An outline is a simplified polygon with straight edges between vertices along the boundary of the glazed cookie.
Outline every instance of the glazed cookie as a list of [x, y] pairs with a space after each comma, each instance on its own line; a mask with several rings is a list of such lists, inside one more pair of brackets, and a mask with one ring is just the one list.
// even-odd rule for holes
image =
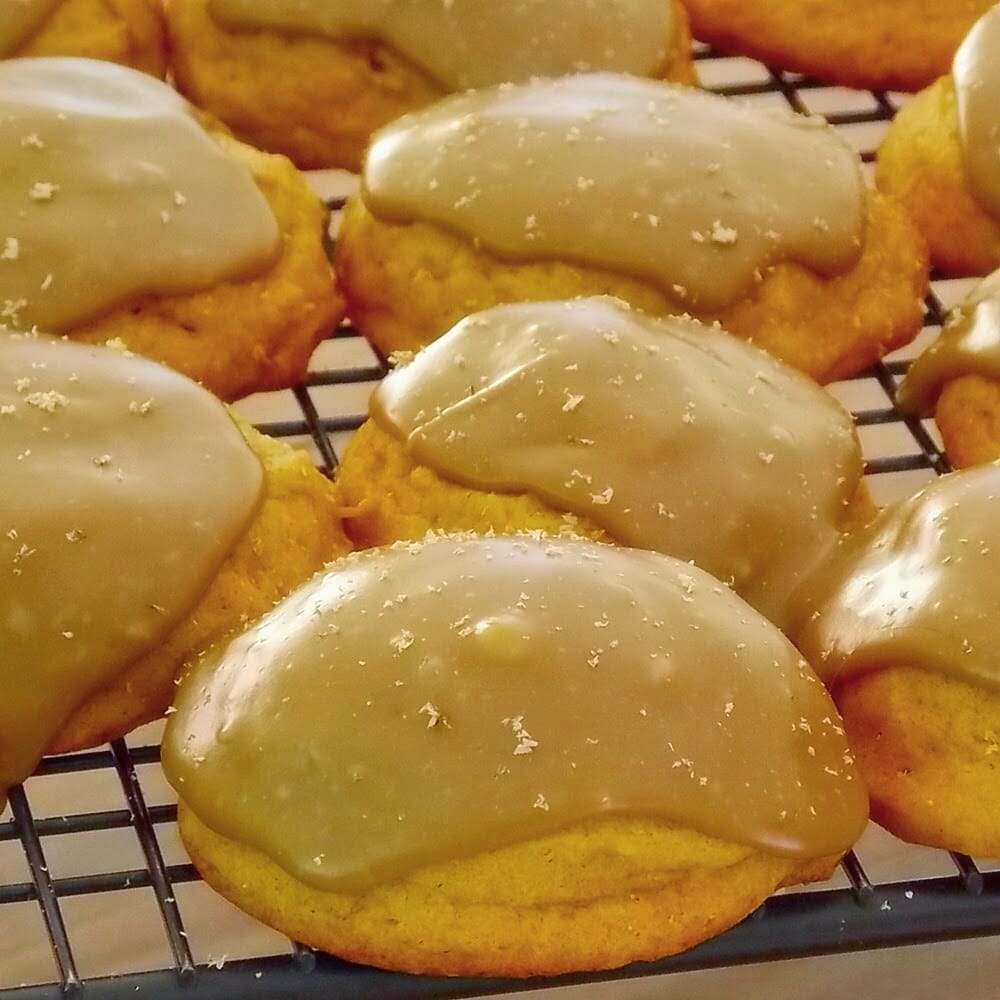
[[945, 275], [984, 275], [1000, 266], [1000, 155], [995, 136], [1000, 123], [1000, 70], [994, 57], [1000, 42], [1000, 5], [985, 15], [964, 40], [954, 60], [951, 72], [917, 95], [899, 111], [878, 153], [876, 180], [879, 189], [900, 200], [927, 240], [933, 264]]
[[213, 112], [247, 142], [288, 155], [303, 168], [339, 166], [357, 170], [372, 132], [402, 114], [428, 104], [447, 93], [538, 76], [554, 76], [591, 69], [611, 69], [694, 84], [686, 17], [675, 0], [611, 0], [597, 7], [572, 0], [523, 0], [517, 3], [481, 3], [476, 0], [364, 0], [166, 0], [175, 84], [199, 105]]
[[125, 352], [32, 335], [0, 334], [0, 464], [5, 472], [0, 499], [0, 685], [0, 793], [28, 776], [43, 753], [75, 750], [113, 738], [163, 713], [171, 701], [178, 672], [202, 651], [261, 614], [330, 559], [348, 550], [329, 482], [312, 468], [306, 457], [236, 424], [215, 397], [169, 369]]
[[71, 59], [23, 59], [0, 62], [0, 153], [5, 167], [0, 180], [0, 322], [12, 329], [39, 329], [95, 344], [115, 339], [194, 378], [225, 399], [291, 384], [302, 376], [315, 344], [339, 322], [343, 312], [323, 243], [327, 211], [286, 158], [259, 153], [220, 132], [205, 130], [184, 100], [164, 84], [138, 72], [98, 61]]
[[997, 610], [1000, 605], [1000, 533], [996, 514], [1000, 488], [1000, 465], [994, 464], [945, 476], [920, 493], [883, 513], [869, 540], [846, 555], [832, 577], [826, 596], [794, 638], [831, 690], [844, 718], [849, 739], [872, 797], [872, 816], [895, 834], [913, 842], [976, 855], [1000, 857], [1000, 673], [996, 654]]
[[899, 388], [897, 398], [900, 409], [914, 417], [935, 416], [949, 460], [954, 467], [963, 468], [1000, 459], [1000, 274], [999, 270], [983, 280], [949, 318], [938, 340], [914, 362]]
[[863, 3], [847, 0], [684, 0], [696, 37], [731, 52], [749, 56], [780, 67], [813, 75], [842, 85], [866, 89], [918, 90], [945, 71], [963, 35], [991, 4], [991, 0], [867, 0]]
[[698, 569], [658, 554], [569, 539], [444, 537], [350, 556], [289, 598], [260, 624], [193, 672], [182, 685], [164, 740], [163, 767], [179, 796], [181, 836], [206, 880], [238, 905], [292, 937], [349, 959], [416, 973], [521, 976], [610, 968], [683, 950], [735, 923], [779, 885], [825, 869], [851, 845], [865, 825], [868, 804], [831, 701], [790, 642], [725, 587]]
[[159, 0], [0, 0], [0, 57], [55, 56], [76, 56], [112, 61], [161, 77], [165, 76], [167, 59], [162, 9]]
[[864, 189], [857, 155], [820, 119], [760, 112], [701, 91], [602, 73], [452, 96], [379, 132], [366, 159], [361, 193], [348, 207], [337, 245], [338, 274], [353, 322], [385, 353], [427, 344], [467, 314], [504, 302], [610, 293], [652, 313], [690, 312], [760, 346], [821, 381], [853, 374], [913, 336], [920, 326], [928, 268], [922, 240], [894, 202]]
[[809, 379], [722, 331], [682, 318], [650, 318], [608, 298], [570, 302], [510, 304], [470, 317], [386, 378], [371, 398], [371, 417], [346, 448], [336, 483], [347, 508], [346, 529], [359, 546], [422, 538], [428, 530], [494, 532], [537, 530], [550, 534], [568, 532], [662, 552], [690, 561], [728, 583], [755, 608], [781, 626], [790, 619], [799, 589], [838, 544], [841, 535], [875, 512], [862, 485], [862, 454], [850, 415]]

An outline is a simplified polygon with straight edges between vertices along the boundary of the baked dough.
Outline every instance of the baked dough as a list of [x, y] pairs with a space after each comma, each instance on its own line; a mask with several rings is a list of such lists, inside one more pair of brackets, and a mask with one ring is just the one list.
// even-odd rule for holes
[[[468, 314], [506, 302], [611, 295], [654, 315], [686, 311], [651, 285], [627, 276], [558, 261], [507, 262], [440, 228], [425, 223], [395, 224], [377, 219], [357, 197], [346, 208], [336, 251], [337, 276], [352, 320], [383, 354], [415, 349], [436, 338]], [[922, 298], [927, 286], [928, 265], [923, 242], [912, 223], [892, 200], [872, 192], [868, 196], [864, 252], [855, 267], [841, 276], [821, 278], [793, 262], [776, 265], [746, 296], [721, 312], [697, 315], [704, 322], [715, 322], [823, 383], [850, 376], [911, 339], [922, 326]]]
[[948, 459], [954, 468], [960, 469], [1000, 460], [1000, 383], [993, 379], [975, 375], [967, 375], [954, 380], [943, 387], [936, 406], [935, 419], [941, 433]]
[[158, 0], [62, 0], [38, 30], [25, 43], [8, 54], [12, 57], [41, 56], [76, 56], [110, 61], [133, 67], [162, 78], [166, 74], [167, 52], [162, 10]]
[[[322, 891], [298, 882], [260, 852], [224, 837], [206, 827], [182, 801], [178, 808], [178, 825], [185, 847], [205, 881], [240, 908], [293, 938], [352, 961], [424, 975], [496, 975], [524, 977], [611, 968], [679, 953], [739, 922], [779, 886], [803, 881], [790, 862], [685, 829], [633, 819], [607, 820], [456, 862], [424, 867], [409, 877], [358, 897]], [[827, 878], [834, 864], [829, 863], [810, 876]]]
[[1000, 224], [987, 213], [972, 196], [967, 182], [959, 131], [955, 89], [951, 76], [946, 76], [914, 96], [898, 113], [877, 153], [876, 183], [879, 189], [893, 197], [903, 206], [927, 241], [932, 262], [939, 271], [948, 276], [985, 275], [1000, 266]]
[[863, 4], [848, 0], [685, 0], [695, 37], [726, 50], [846, 86], [869, 89], [917, 90], [947, 71], [952, 57], [967, 30], [992, 4], [992, 0], [867, 0]]
[[262, 153], [220, 132], [215, 137], [231, 155], [248, 166], [276, 216], [281, 232], [281, 252], [272, 266], [254, 278], [226, 282], [204, 292], [172, 296], [146, 296], [69, 332], [71, 339], [97, 344], [117, 339], [131, 349], [170, 366], [206, 386], [222, 399], [231, 400], [256, 392], [287, 387], [302, 378], [314, 348], [343, 319], [343, 302], [337, 291], [324, 245], [328, 212], [287, 158]]
[[160, 717], [172, 702], [177, 677], [196, 656], [254, 620], [330, 560], [346, 553], [351, 547], [342, 531], [339, 509], [330, 483], [314, 468], [305, 454], [260, 434], [244, 423], [240, 428], [265, 470], [265, 495], [243, 539], [233, 549], [199, 603], [163, 644], [129, 666], [114, 682], [82, 703], [69, 719], [49, 753], [62, 753], [86, 748], [123, 735], [140, 724]]
[[840, 684], [833, 692], [844, 721], [849, 741], [870, 792], [873, 819], [906, 841], [985, 857], [1000, 857], [1000, 823], [995, 805], [1000, 799], [1000, 694], [951, 676], [941, 676], [913, 667], [893, 667]]
[[[304, 36], [283, 36], [269, 32], [232, 32], [220, 27], [207, 11], [208, 0], [165, 0], [174, 82], [183, 93], [226, 123], [240, 137], [261, 148], [285, 153], [301, 168], [343, 167], [357, 171], [371, 133], [387, 122], [442, 97], [444, 90], [421, 70], [386, 45], [367, 40], [336, 42]], [[674, 3], [678, 26], [674, 56], [665, 77], [676, 82], [696, 83], [686, 19], [680, 6]]]

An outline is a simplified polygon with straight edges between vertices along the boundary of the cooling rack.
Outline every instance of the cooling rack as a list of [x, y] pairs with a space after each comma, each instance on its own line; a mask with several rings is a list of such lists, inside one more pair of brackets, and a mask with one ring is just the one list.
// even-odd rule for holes
[[[1000, 934], [1000, 862], [905, 846], [872, 826], [829, 884], [775, 894], [737, 928], [680, 956], [604, 974], [525, 982], [407, 977], [355, 966], [291, 943], [230, 907], [203, 884], [178, 842], [174, 799], [159, 770], [158, 723], [102, 749], [46, 759], [0, 816], [0, 999], [51, 1000], [68, 995], [109, 1000], [133, 996], [239, 998], [339, 997], [379, 999], [476, 996], [582, 983]], [[829, 388], [854, 414], [866, 455], [868, 482], [875, 501], [883, 504], [907, 495], [948, 469], [934, 425], [903, 417], [894, 407], [894, 389], [909, 360], [937, 334], [947, 309], [962, 296], [969, 283], [936, 281], [927, 299], [925, 330], [914, 344], [866, 372]], [[331, 475], [343, 444], [364, 419], [368, 394], [385, 372], [385, 363], [349, 327], [336, 330], [318, 349], [305, 383], [289, 391], [248, 398], [237, 409], [262, 430], [309, 450], [318, 466]], [[695, 53], [704, 85], [739, 100], [825, 115], [871, 165], [873, 152], [904, 95], [844, 90], [701, 47]], [[317, 174], [313, 182], [336, 210], [344, 178]], [[996, 996], [994, 982], [980, 997]]]

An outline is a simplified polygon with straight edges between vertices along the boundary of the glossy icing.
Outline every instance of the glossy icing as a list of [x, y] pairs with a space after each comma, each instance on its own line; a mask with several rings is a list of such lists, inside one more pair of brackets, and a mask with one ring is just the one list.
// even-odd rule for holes
[[822, 857], [849, 847], [866, 822], [867, 804], [832, 703], [804, 661], [778, 631], [717, 581], [689, 565], [652, 553], [576, 541], [441, 537], [350, 556], [295, 593], [232, 645], [197, 666], [182, 685], [162, 746], [165, 771], [185, 803], [213, 830], [262, 851], [301, 881], [329, 890], [362, 891], [421, 865], [524, 841], [603, 814], [647, 815], [788, 857]]
[[895, 666], [914, 667], [941, 672], [996, 689], [1000, 688], [1000, 660], [996, 657], [998, 612], [1000, 601], [1000, 465], [993, 464], [944, 476], [910, 499], [890, 507], [875, 524], [870, 539], [847, 549], [831, 574], [826, 597], [818, 603], [814, 613], [793, 638], [828, 685], [864, 672]]
[[980, 283], [952, 314], [939, 337], [911, 366], [897, 392], [897, 401], [901, 410], [914, 416], [931, 416], [941, 391], [948, 382], [967, 375], [978, 375], [985, 378], [1000, 380], [1000, 271], [996, 271]]
[[4, 470], [0, 504], [0, 766], [0, 802], [7, 787], [27, 777], [75, 707], [166, 636], [198, 601], [257, 508], [263, 486], [263, 470], [223, 406], [205, 390], [163, 367], [110, 348], [85, 346], [53, 339], [0, 333], [0, 467]]
[[388, 376], [371, 397], [372, 418], [405, 443], [408, 454], [444, 477], [478, 489], [531, 493], [597, 523], [621, 544], [653, 549], [691, 561], [732, 585], [749, 603], [780, 625], [789, 619], [794, 596], [811, 570], [834, 549], [862, 474], [862, 454], [849, 414], [815, 384], [758, 349], [721, 331], [685, 318], [651, 318], [610, 298], [506, 305], [472, 316]]
[[663, 71], [677, 29], [671, 0], [524, 0], [486, 3], [476, 0], [208, 0], [209, 13], [227, 28], [294, 32], [340, 40], [355, 37], [375, 37], [404, 55], [447, 89], [456, 90], [604, 68], [648, 77]]
[[406, 116], [375, 134], [364, 168], [362, 196], [371, 213], [390, 222], [427, 222], [455, 231], [507, 260], [566, 260], [629, 275], [654, 284], [670, 298], [703, 312], [720, 309], [740, 298], [771, 264], [791, 259], [823, 275], [844, 272], [859, 259], [863, 235], [864, 194], [857, 154], [822, 120], [783, 112], [766, 113], [693, 89], [611, 74], [591, 74], [457, 95]]
[[0, 243], [0, 323], [12, 328], [64, 332], [143, 294], [177, 294], [203, 290], [219, 282], [255, 274], [272, 261], [281, 241], [277, 221], [248, 170], [229, 156], [200, 125], [183, 99], [165, 84], [139, 72], [104, 62], [65, 58], [8, 60], [0, 63]]
[[976, 23], [960, 46], [953, 61], [952, 74], [956, 92], [960, 139], [962, 144], [966, 174], [972, 193], [985, 212], [1000, 219], [1000, 93], [1000, 66], [995, 55], [1000, 48], [1000, 5], [993, 7]]

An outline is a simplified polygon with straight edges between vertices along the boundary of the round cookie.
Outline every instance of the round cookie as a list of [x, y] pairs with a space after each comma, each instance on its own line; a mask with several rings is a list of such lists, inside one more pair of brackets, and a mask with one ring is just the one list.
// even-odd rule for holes
[[952, 71], [912, 98], [897, 114], [877, 153], [876, 183], [879, 189], [899, 200], [927, 240], [933, 265], [945, 275], [985, 275], [1000, 265], [1000, 206], [990, 174], [1000, 174], [1000, 166], [995, 149], [996, 95], [1000, 86], [1000, 74], [993, 67], [993, 54], [1000, 36], [1000, 7], [981, 19], [959, 49]]
[[849, 87], [880, 90], [919, 90], [945, 71], [966, 30], [991, 6], [990, 0], [870, 0], [862, 5], [848, 0], [793, 0], [789, 3], [759, 0], [685, 0], [695, 37], [726, 50]]
[[[531, 0], [517, 5], [495, 4], [485, 9], [471, 0], [443, 5], [432, 0], [417, 0], [417, 4], [341, 2], [348, 38], [322, 26], [325, 18], [339, 25], [333, 4], [214, 3], [210, 0], [168, 0], [165, 4], [174, 79], [179, 89], [227, 124], [238, 136], [262, 148], [286, 154], [302, 168], [343, 167], [357, 171], [372, 133], [383, 125], [450, 92], [516, 77], [551, 75], [604, 66], [695, 84], [686, 15], [675, 0], [617, 0], [622, 24], [618, 30], [610, 10], [602, 9], [598, 23], [588, 7], [559, 0]], [[523, 27], [543, 18], [549, 32], [542, 42]], [[589, 59], [583, 66], [573, 47], [582, 46]], [[453, 66], [448, 61], [460, 55], [465, 60]], [[570, 19], [569, 25], [560, 26], [559, 17]], [[473, 39], [461, 47], [467, 31]]]
[[912, 842], [988, 857], [1000, 856], [1000, 818], [995, 807], [1000, 792], [1000, 680], [995, 653], [999, 539], [996, 527], [996, 502], [1000, 489], [1000, 465], [993, 464], [944, 476], [912, 498], [888, 509], [874, 526], [870, 538], [857, 544], [831, 573], [828, 589], [805, 622], [790, 633], [832, 692], [872, 799], [872, 816], [892, 832]]
[[0, 5], [0, 57], [17, 57], [76, 56], [110, 61], [135, 68], [162, 78], [166, 74], [167, 50], [162, 8], [158, 0], [5, 0]]
[[0, 62], [0, 142], [8, 168], [0, 185], [0, 201], [8, 219], [0, 263], [1, 322], [13, 329], [37, 328], [94, 344], [115, 339], [196, 379], [224, 399], [289, 385], [301, 378], [315, 345], [342, 319], [343, 310], [324, 245], [327, 211], [284, 157], [260, 153], [215, 128], [205, 130], [184, 100], [164, 84], [136, 72], [101, 62], [71, 59], [26, 59]]
[[4, 650], [0, 789], [26, 778], [43, 753], [73, 751], [116, 737], [162, 714], [172, 699], [177, 675], [202, 652], [263, 612], [332, 557], [348, 551], [331, 485], [301, 454], [235, 423], [217, 399], [175, 372], [126, 352], [36, 336], [1, 334], [0, 339], [0, 423], [7, 476], [0, 508], [0, 558], [7, 568], [0, 590], [0, 636]]
[[1000, 272], [995, 272], [980, 283], [949, 317], [938, 339], [911, 366], [897, 392], [897, 402], [901, 410], [915, 417], [934, 416], [940, 430], [948, 458], [954, 468], [964, 468], [1000, 459]]
[[[421, 974], [530, 976], [615, 967], [680, 951], [733, 924], [782, 883], [829, 865], [863, 829], [868, 805], [831, 702], [790, 643], [717, 581], [688, 565], [663, 556], [578, 541], [445, 536], [346, 558], [282, 604], [256, 628], [185, 678], [163, 742], [164, 771], [179, 794], [179, 830], [205, 880], [241, 907], [294, 938], [355, 961]], [[760, 712], [777, 721], [760, 728]]]
[[513, 304], [471, 316], [386, 378], [370, 399], [370, 418], [350, 440], [335, 481], [346, 508], [345, 528], [360, 547], [422, 538], [429, 531], [568, 533], [658, 551], [692, 562], [730, 584], [744, 599], [780, 627], [789, 621], [812, 573], [830, 557], [842, 537], [875, 514], [863, 484], [861, 450], [850, 416], [812, 381], [733, 337], [685, 318], [650, 318], [611, 299]]
[[[923, 240], [894, 201], [864, 190], [855, 154], [815, 121], [792, 116], [761, 115], [712, 95], [606, 75], [588, 76], [453, 98], [379, 132], [366, 163], [361, 194], [347, 206], [337, 245], [338, 278], [353, 322], [384, 353], [413, 349], [437, 337], [465, 315], [504, 302], [610, 294], [652, 313], [690, 313], [755, 343], [821, 382], [849, 376], [910, 339], [920, 327], [928, 267]], [[621, 149], [633, 148], [624, 168]]]

